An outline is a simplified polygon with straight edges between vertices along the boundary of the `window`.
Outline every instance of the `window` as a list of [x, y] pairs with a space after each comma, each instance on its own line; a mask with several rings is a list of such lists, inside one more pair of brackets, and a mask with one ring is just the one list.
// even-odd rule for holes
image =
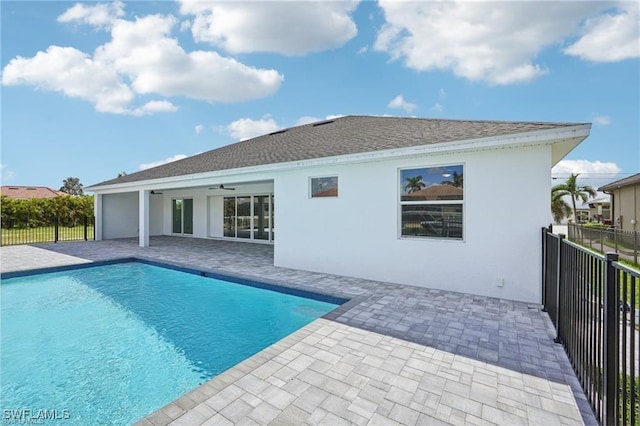
[[463, 206], [464, 202], [463, 177], [463, 165], [407, 169], [400, 170], [400, 194], [401, 237], [425, 237], [455, 239], [463, 239]]
[[193, 199], [172, 199], [172, 232], [175, 234], [186, 234], [190, 235], [193, 234]]
[[223, 236], [228, 237], [246, 239], [270, 241], [274, 241], [274, 199], [272, 195], [250, 195], [242, 196], [224, 197], [223, 204]]
[[310, 179], [311, 185], [311, 198], [334, 197], [338, 196], [338, 176], [332, 176], [330, 177], [324, 177], [312, 178]]

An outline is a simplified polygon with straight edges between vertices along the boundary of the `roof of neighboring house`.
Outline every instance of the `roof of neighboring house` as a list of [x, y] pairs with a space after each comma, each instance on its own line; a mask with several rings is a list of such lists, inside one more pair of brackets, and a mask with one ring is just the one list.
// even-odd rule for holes
[[10, 198], [17, 199], [52, 198], [67, 194], [63, 192], [54, 190], [48, 187], [40, 186], [1, 186], [1, 194]]
[[558, 123], [454, 120], [366, 116], [345, 116], [339, 118], [293, 127], [239, 142], [173, 162], [106, 181], [92, 186], [100, 186], [141, 181], [271, 164], [293, 162], [319, 158], [403, 148], [474, 139], [515, 134], [574, 126], [587, 123]]
[[436, 184], [402, 196], [403, 200], [406, 198], [418, 200], [458, 200], [462, 199], [463, 193], [463, 189], [452, 185], [444, 184]]
[[592, 205], [599, 204], [610, 204], [610, 196], [608, 195], [603, 195], [605, 196], [600, 196], [590, 200], [588, 200], [586, 204]]
[[314, 198], [323, 197], [337, 197], [338, 195], [338, 189], [337, 187], [333, 187], [323, 191], [314, 193], [313, 196]]
[[609, 191], [620, 188], [636, 184], [640, 184], [640, 173], [618, 180], [603, 186], [598, 189], [601, 191]]

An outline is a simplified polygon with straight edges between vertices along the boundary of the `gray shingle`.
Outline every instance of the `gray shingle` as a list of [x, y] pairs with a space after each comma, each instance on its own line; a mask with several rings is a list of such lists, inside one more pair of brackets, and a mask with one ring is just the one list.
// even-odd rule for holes
[[294, 127], [229, 145], [177, 161], [103, 182], [94, 186], [110, 185], [247, 167], [385, 150], [512, 134], [572, 126], [582, 123], [508, 122], [504, 121], [478, 121], [362, 116], [346, 116], [337, 119]]

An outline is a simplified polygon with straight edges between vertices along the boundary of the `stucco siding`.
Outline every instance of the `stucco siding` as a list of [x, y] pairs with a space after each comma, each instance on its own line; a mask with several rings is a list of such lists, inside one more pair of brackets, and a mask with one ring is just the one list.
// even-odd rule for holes
[[[634, 228], [631, 222], [632, 219], [638, 220], [638, 212], [640, 212], [640, 185], [633, 185], [618, 189], [613, 191], [614, 201], [614, 219], [616, 219], [616, 224], [618, 226], [623, 230], [628, 231], [632, 231]], [[640, 226], [636, 225], [636, 229], [640, 229]], [[621, 218], [619, 222], [617, 222], [617, 218]]]
[[106, 239], [125, 238], [138, 236], [139, 215], [138, 208], [139, 203], [138, 192], [127, 192], [129, 193], [111, 194], [106, 194], [102, 196], [102, 238]]
[[[275, 248], [275, 265], [280, 266], [329, 273], [534, 302], [540, 302], [540, 246], [539, 229], [550, 222], [549, 202], [551, 155], [550, 146], [476, 152], [460, 155], [423, 156], [414, 158], [290, 171], [277, 176], [275, 180], [277, 234]], [[464, 241], [399, 237], [399, 168], [450, 165], [464, 163]], [[337, 175], [339, 179], [338, 198], [309, 199], [309, 177]]]

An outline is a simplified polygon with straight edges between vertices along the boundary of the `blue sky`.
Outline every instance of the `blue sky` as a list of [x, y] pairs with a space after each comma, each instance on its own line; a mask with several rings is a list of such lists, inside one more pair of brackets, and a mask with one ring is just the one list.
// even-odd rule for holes
[[2, 58], [1, 168], [3, 185], [42, 185], [58, 188], [66, 177], [75, 176], [86, 186], [172, 159], [177, 159], [282, 128], [334, 116], [353, 114], [410, 116], [434, 118], [580, 122], [593, 122], [591, 136], [554, 168], [554, 175], [563, 178], [571, 172], [582, 172], [583, 183], [596, 186], [640, 171], [640, 18], [638, 2], [545, 2], [543, 8], [536, 2], [295, 2], [221, 2], [161, 1], [111, 2], [1, 1]]

